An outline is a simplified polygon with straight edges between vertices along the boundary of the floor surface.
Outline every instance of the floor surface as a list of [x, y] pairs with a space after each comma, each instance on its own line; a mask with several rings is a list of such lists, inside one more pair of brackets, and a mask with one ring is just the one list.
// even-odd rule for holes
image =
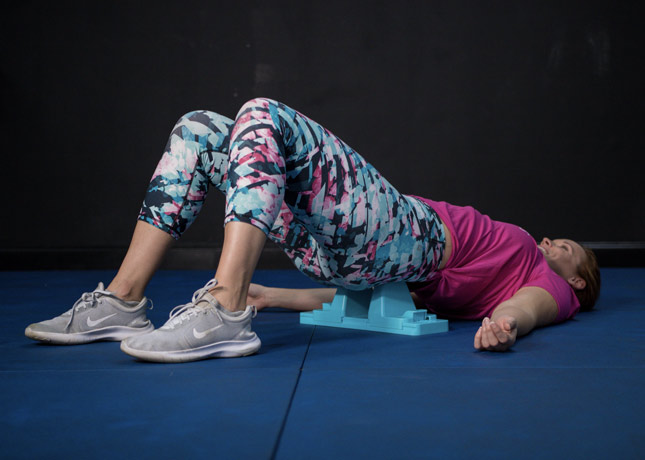
[[[300, 325], [298, 314], [281, 310], [259, 312], [253, 327], [264, 343], [258, 354], [247, 358], [210, 360], [184, 364], [153, 364], [138, 362], [120, 351], [119, 344], [109, 342], [78, 346], [47, 346], [26, 339], [22, 333], [28, 324], [55, 316], [68, 309], [83, 291], [92, 291], [100, 280], [109, 281], [113, 271], [0, 272], [0, 302], [4, 320], [0, 326], [0, 438], [3, 458], [135, 458], [314, 459], [520, 458], [553, 459], [645, 459], [645, 269], [602, 269], [603, 291], [596, 310], [563, 324], [535, 331], [506, 353], [476, 352], [472, 347], [477, 322], [450, 322], [450, 332], [419, 337]], [[161, 271], [151, 282], [148, 292], [156, 306], [148, 315], [157, 327], [164, 323], [171, 308], [188, 301], [193, 292], [209, 279], [208, 271]], [[315, 287], [296, 270], [256, 272], [255, 282], [282, 287]]]

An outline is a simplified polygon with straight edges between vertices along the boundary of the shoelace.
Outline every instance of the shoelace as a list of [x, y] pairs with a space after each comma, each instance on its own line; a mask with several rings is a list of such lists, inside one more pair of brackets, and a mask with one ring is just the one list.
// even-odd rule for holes
[[[214, 277], [203, 287], [199, 289], [193, 294], [191, 302], [174, 307], [169, 314], [169, 320], [161, 327], [164, 329], [172, 329], [191, 317], [206, 311], [205, 308], [196, 305], [203, 295], [208, 292], [211, 288], [216, 286], [218, 282]], [[212, 308], [211, 308], [216, 314], [221, 323], [223, 321], [219, 309], [215, 308], [215, 304], [208, 299], [203, 299], [203, 301], [207, 301]], [[252, 319], [257, 315], [257, 310], [254, 305], [252, 308], [253, 310]]]
[[[70, 311], [70, 318], [66, 326], [66, 330], [68, 330], [72, 323], [75, 315], [75, 312], [87, 308], [93, 308], [97, 304], [99, 296], [104, 296], [111, 297], [115, 299], [121, 300], [109, 291], [96, 289], [95, 291], [83, 293], [79, 299], [75, 302]], [[150, 304], [149, 310], [152, 310], [154, 306], [151, 299], [147, 299]]]
[[68, 330], [74, 320], [75, 312], [85, 308], [92, 308], [97, 304], [97, 300], [99, 296], [110, 296], [114, 297], [110, 292], [103, 290], [98, 290], [98, 289], [91, 292], [87, 292], [82, 294], [80, 298], [75, 302], [71, 309], [71, 313], [70, 318], [66, 326]]
[[[191, 302], [174, 307], [169, 314], [169, 320], [161, 328], [168, 329], [172, 329], [191, 317], [196, 315], [205, 311], [204, 307], [198, 307], [196, 303], [208, 290], [217, 285], [217, 281], [214, 277], [203, 287], [194, 292]], [[219, 319], [222, 321], [221, 316], [217, 308], [213, 308]], [[205, 299], [210, 305], [215, 306], [210, 300]]]

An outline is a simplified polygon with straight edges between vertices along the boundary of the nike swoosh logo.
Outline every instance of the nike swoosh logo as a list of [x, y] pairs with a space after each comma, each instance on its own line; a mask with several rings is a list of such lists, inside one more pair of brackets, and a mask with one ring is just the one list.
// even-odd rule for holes
[[197, 331], [194, 327], [193, 331], [194, 338], [201, 339], [205, 337], [216, 330], [220, 328], [222, 326], [221, 324], [219, 325], [214, 327], [210, 329], [205, 330], [201, 332]]
[[87, 321], [87, 325], [90, 327], [94, 327], [98, 325], [108, 319], [116, 315], [118, 313], [114, 313], [114, 314], [109, 315], [100, 319], [94, 321], [89, 318], [89, 316], [88, 315]]

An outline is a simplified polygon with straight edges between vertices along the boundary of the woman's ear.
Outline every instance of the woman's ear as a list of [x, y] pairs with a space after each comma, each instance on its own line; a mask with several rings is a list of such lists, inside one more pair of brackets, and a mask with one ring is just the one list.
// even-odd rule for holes
[[567, 281], [573, 288], [575, 290], [581, 290], [585, 288], [586, 286], [586, 281], [580, 277], [576, 276], [572, 277], [570, 277]]

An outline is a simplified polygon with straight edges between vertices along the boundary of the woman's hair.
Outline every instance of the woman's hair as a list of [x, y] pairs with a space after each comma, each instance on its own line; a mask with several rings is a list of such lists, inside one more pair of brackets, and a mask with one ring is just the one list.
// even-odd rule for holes
[[591, 249], [583, 246], [587, 258], [578, 267], [578, 274], [585, 280], [586, 284], [585, 288], [574, 291], [578, 299], [581, 306], [581, 311], [588, 311], [592, 309], [598, 298], [601, 284], [600, 272], [595, 254]]

